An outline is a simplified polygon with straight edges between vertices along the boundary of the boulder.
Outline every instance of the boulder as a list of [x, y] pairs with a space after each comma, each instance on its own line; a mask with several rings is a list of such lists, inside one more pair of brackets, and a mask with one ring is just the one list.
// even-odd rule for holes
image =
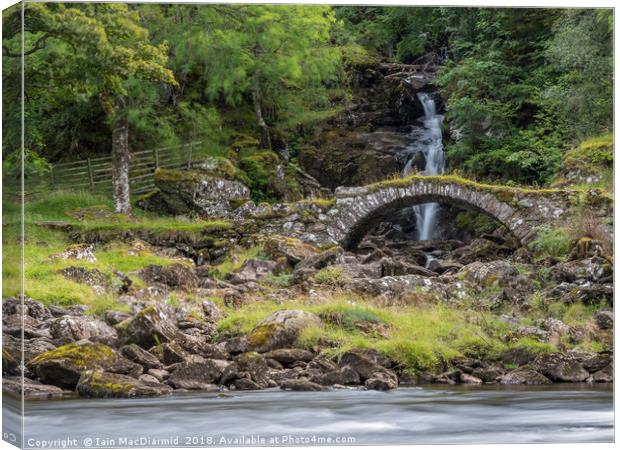
[[553, 269], [553, 273], [557, 281], [581, 284], [589, 282], [600, 282], [613, 276], [613, 267], [607, 259], [600, 257], [594, 257], [592, 258], [574, 261], [567, 261], [556, 265]]
[[142, 381], [129, 376], [113, 373], [89, 370], [82, 373], [77, 384], [77, 390], [80, 396], [91, 398], [120, 398], [151, 397], [171, 394], [172, 390], [169, 386], [155, 382]]
[[482, 382], [489, 383], [494, 381], [503, 374], [503, 370], [498, 366], [491, 366], [487, 367], [478, 367], [473, 370], [471, 375], [476, 378], [481, 380]]
[[390, 276], [413, 275], [419, 275], [429, 277], [437, 276], [437, 273], [423, 267], [393, 258], [383, 258], [380, 262], [382, 269], [382, 276]]
[[614, 316], [613, 312], [604, 310], [605, 311], [599, 311], [594, 314], [592, 318], [597, 327], [602, 330], [609, 330], [613, 329], [614, 320]]
[[165, 365], [170, 365], [182, 362], [184, 362], [189, 355], [178, 343], [174, 342], [168, 342], [160, 345], [159, 352], [162, 360]]
[[361, 381], [359, 374], [349, 366], [345, 366], [339, 369], [333, 370], [319, 376], [313, 378], [312, 380], [322, 385], [329, 386], [338, 384], [339, 385], [358, 385]]
[[234, 284], [241, 284], [253, 281], [257, 281], [266, 276], [272, 274], [277, 265], [276, 262], [267, 260], [249, 259], [243, 264], [239, 270], [231, 274], [229, 281]]
[[610, 364], [604, 368], [594, 373], [588, 380], [592, 382], [604, 382], [613, 383], [613, 365]]
[[500, 354], [500, 359], [502, 363], [507, 364], [515, 364], [520, 366], [527, 364], [531, 361], [537, 356], [530, 347], [524, 346], [522, 347], [516, 347], [506, 350]]
[[94, 343], [85, 340], [65, 345], [39, 355], [29, 362], [28, 366], [44, 383], [48, 383], [65, 388], [72, 389], [76, 386], [82, 372], [89, 370], [100, 370], [108, 372], [137, 376], [141, 374], [143, 370], [141, 366], [132, 362], [118, 354], [115, 350], [101, 343]]
[[582, 362], [582, 366], [590, 373], [596, 372], [605, 368], [613, 363], [612, 358], [612, 354], [607, 352], [603, 352], [594, 355], [586, 359]]
[[97, 269], [89, 269], [82, 267], [74, 266], [70, 266], [60, 270], [60, 273], [67, 279], [81, 284], [85, 284], [91, 287], [98, 287], [105, 291], [105, 287], [108, 283], [107, 277], [104, 273]]
[[56, 386], [43, 384], [39, 382], [18, 376], [4, 376], [2, 380], [2, 388], [3, 392], [13, 394], [21, 398], [28, 399], [42, 399], [61, 398], [63, 395], [63, 390]]
[[132, 316], [128, 313], [119, 311], [106, 311], [104, 318], [106, 323], [111, 326], [115, 326], [127, 319], [128, 319]]
[[51, 336], [48, 329], [46, 327], [46, 323], [27, 315], [15, 314], [10, 315], [5, 315], [3, 318], [3, 323], [2, 332], [21, 339], [23, 333], [24, 338], [28, 339], [33, 338], [50, 338]]
[[238, 368], [239, 372], [247, 372], [247, 373], [252, 381], [261, 388], [265, 388], [269, 386], [270, 382], [269, 373], [269, 367], [264, 357], [256, 352], [247, 352], [241, 354], [235, 358], [235, 362]]
[[389, 369], [380, 364], [378, 359], [374, 358], [372, 353], [368, 353], [361, 350], [354, 350], [356, 349], [345, 352], [340, 358], [339, 363], [340, 367], [348, 366], [356, 372], [360, 377], [362, 381], [375, 377], [377, 373], [386, 373], [397, 380], [396, 375]]
[[483, 380], [473, 375], [473, 374], [462, 373], [461, 372], [459, 381], [463, 384], [480, 384], [484, 381]]
[[56, 347], [49, 339], [45, 338], [24, 339], [23, 341], [19, 338], [3, 334], [2, 344], [3, 346], [3, 362], [6, 358], [8, 365], [11, 360], [15, 362], [13, 368], [17, 368], [17, 362], [21, 360], [23, 351], [24, 360], [26, 364], [39, 354], [55, 349]]
[[274, 261], [284, 257], [288, 263], [293, 266], [305, 259], [316, 255], [318, 251], [316, 248], [297, 239], [277, 235], [273, 235], [265, 238], [263, 245], [267, 253]]
[[295, 271], [302, 269], [314, 269], [319, 270], [328, 266], [344, 262], [343, 256], [345, 251], [340, 247], [337, 246], [320, 253], [309, 257], [299, 262], [295, 267]]
[[168, 378], [170, 374], [167, 370], [161, 369], [148, 369], [147, 374], [152, 376], [158, 380], [160, 382], [162, 382]]
[[531, 368], [544, 375], [553, 381], [572, 382], [584, 382], [589, 376], [589, 372], [583, 368], [581, 358], [577, 355], [570, 353], [544, 353], [536, 357], [531, 364]]
[[383, 391], [390, 390], [397, 388], [398, 384], [398, 380], [395, 374], [384, 371], [373, 373], [373, 375], [369, 378], [365, 380], [364, 386], [368, 389], [373, 390], [379, 390]]
[[172, 288], [176, 288], [186, 290], [192, 290], [197, 288], [199, 284], [198, 278], [192, 268], [185, 264], [177, 263], [167, 266], [163, 266], [151, 264], [140, 271], [140, 275], [146, 282], [151, 284], [160, 283]]
[[63, 252], [49, 256], [51, 260], [61, 259], [62, 260], [66, 260], [70, 259], [81, 260], [89, 262], [96, 262], [96, 258], [94, 254], [94, 245], [90, 244], [73, 244], [66, 248]]
[[99, 342], [113, 346], [117, 343], [117, 331], [112, 327], [103, 321], [94, 317], [84, 316], [64, 316], [53, 320], [50, 326], [50, 332], [52, 337], [60, 344], [65, 344], [85, 339], [95, 342]]
[[214, 390], [222, 375], [223, 370], [219, 364], [212, 360], [207, 359], [202, 362], [191, 362], [181, 363], [170, 375], [167, 382], [176, 389], [202, 390]]
[[204, 300], [201, 305], [204, 316], [207, 321], [216, 321], [224, 317], [224, 314], [216, 304], [209, 300]]
[[120, 352], [124, 357], [142, 366], [146, 369], [162, 369], [163, 365], [156, 356], [144, 349], [135, 344], [129, 344], [121, 347]]
[[248, 349], [253, 351], [266, 352], [277, 349], [291, 347], [304, 329], [315, 326], [322, 326], [321, 321], [317, 315], [300, 310], [282, 310], [274, 313], [259, 323], [247, 336]]
[[308, 362], [312, 360], [314, 356], [314, 354], [308, 350], [292, 348], [293, 349], [277, 349], [263, 354], [263, 357], [275, 360], [285, 365], [289, 365], [294, 363], [298, 361]]
[[124, 321], [117, 325], [117, 329], [120, 341], [124, 343], [134, 343], [143, 348], [147, 349], [160, 342], [167, 342], [173, 340], [179, 331], [170, 318], [158, 307], [151, 305], [142, 310], [133, 317]]
[[17, 296], [15, 297], [11, 297], [3, 300], [2, 305], [2, 309], [3, 317], [14, 314], [30, 316], [31, 317], [38, 320], [44, 321], [52, 317], [52, 315], [49, 308], [41, 303], [25, 296], [24, 298]]
[[455, 249], [451, 254], [452, 259], [462, 264], [469, 264], [479, 262], [496, 260], [501, 256], [506, 256], [512, 253], [514, 250], [487, 239], [479, 238], [472, 241], [467, 245]]
[[282, 381], [280, 385], [280, 389], [284, 390], [299, 391], [323, 391], [327, 389], [323, 386], [313, 382], [306, 379], [289, 380]]
[[507, 373], [499, 378], [499, 384], [522, 384], [531, 385], [552, 384], [552, 381], [540, 373], [527, 367], [522, 367]]
[[494, 287], [504, 287], [509, 285], [511, 280], [519, 275], [517, 268], [513, 263], [505, 260], [497, 260], [486, 262], [476, 261], [465, 266], [459, 271], [458, 276], [463, 279], [467, 280], [483, 289]]

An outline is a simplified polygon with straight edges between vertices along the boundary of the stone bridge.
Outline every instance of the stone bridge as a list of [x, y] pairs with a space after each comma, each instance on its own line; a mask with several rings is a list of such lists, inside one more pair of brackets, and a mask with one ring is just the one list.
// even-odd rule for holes
[[299, 202], [295, 214], [277, 221], [284, 234], [317, 244], [338, 244], [348, 248], [355, 247], [363, 237], [376, 224], [387, 219], [398, 210], [421, 203], [436, 202], [479, 211], [505, 225], [522, 244], [526, 244], [536, 237], [536, 228], [543, 225], [556, 226], [563, 224], [571, 212], [574, 196], [571, 191], [554, 189], [529, 189], [495, 185], [481, 184], [455, 176], [427, 176], [416, 175], [405, 178], [389, 180], [362, 187], [341, 187], [336, 189], [335, 201], [317, 212], [315, 204], [314, 217], [307, 213], [314, 207], [311, 201]]

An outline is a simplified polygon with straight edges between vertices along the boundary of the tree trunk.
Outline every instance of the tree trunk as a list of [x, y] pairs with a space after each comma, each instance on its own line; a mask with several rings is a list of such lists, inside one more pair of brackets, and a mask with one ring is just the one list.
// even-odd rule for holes
[[129, 150], [128, 143], [129, 127], [127, 118], [123, 110], [122, 105], [118, 105], [121, 107], [116, 109], [112, 125], [112, 173], [113, 195], [115, 212], [123, 214], [131, 214], [131, 210], [129, 180]]
[[254, 110], [257, 122], [262, 131], [261, 143], [263, 147], [270, 149], [272, 148], [269, 128], [265, 121], [263, 117], [262, 111], [260, 90], [258, 85], [258, 81], [255, 79], [253, 83], [252, 95]]

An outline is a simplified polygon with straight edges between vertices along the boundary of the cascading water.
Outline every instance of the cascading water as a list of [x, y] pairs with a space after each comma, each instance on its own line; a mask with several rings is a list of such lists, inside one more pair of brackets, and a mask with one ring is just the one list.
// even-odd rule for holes
[[[409, 175], [412, 170], [412, 166], [416, 153], [422, 152], [425, 159], [425, 165], [422, 175], [435, 175], [444, 173], [445, 165], [444, 150], [442, 140], [441, 123], [444, 116], [437, 114], [435, 102], [430, 94], [421, 91], [417, 95], [424, 109], [424, 129], [415, 130], [416, 141], [408, 150], [408, 159], [403, 170], [403, 175]], [[416, 226], [419, 240], [430, 240], [436, 227], [438, 203], [426, 203], [412, 207], [416, 218]]]

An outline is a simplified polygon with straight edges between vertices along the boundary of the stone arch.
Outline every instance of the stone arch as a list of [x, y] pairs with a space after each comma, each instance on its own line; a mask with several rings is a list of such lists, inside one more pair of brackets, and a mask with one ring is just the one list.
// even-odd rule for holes
[[339, 188], [336, 193], [336, 204], [330, 212], [330, 223], [326, 231], [332, 240], [347, 248], [352, 248], [359, 242], [371, 225], [393, 211], [418, 204], [431, 202], [446, 203], [463, 208], [476, 210], [496, 220], [503, 225], [523, 244], [528, 243], [534, 234], [532, 228], [558, 217], [558, 211], [549, 201], [530, 191], [455, 181], [448, 177], [417, 177], [358, 188]]

